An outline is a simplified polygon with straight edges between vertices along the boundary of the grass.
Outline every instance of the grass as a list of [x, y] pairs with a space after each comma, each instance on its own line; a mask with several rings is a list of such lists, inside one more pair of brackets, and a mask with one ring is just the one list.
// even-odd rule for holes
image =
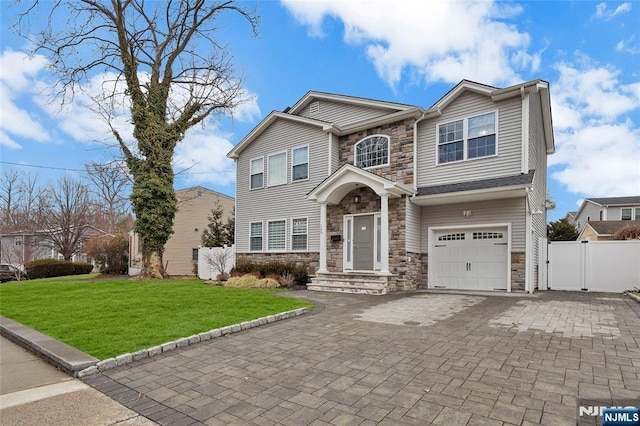
[[133, 281], [126, 279], [95, 279], [94, 275], [43, 279], [0, 284], [0, 314], [26, 325], [79, 349], [99, 359], [103, 359], [138, 350], [213, 329], [285, 311], [314, 305], [302, 300], [277, 296], [273, 290], [230, 288], [204, 285], [201, 280], [192, 279]]

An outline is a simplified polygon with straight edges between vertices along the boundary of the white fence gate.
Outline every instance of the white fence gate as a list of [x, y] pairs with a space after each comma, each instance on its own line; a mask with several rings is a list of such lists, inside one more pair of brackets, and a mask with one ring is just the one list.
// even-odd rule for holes
[[223, 269], [228, 274], [235, 265], [235, 245], [230, 246], [212, 248], [206, 247], [199, 247], [198, 254], [198, 276], [200, 279], [215, 280], [220, 273], [219, 269]]
[[[548, 289], [555, 290], [613, 292], [620, 292], [640, 287], [640, 241], [636, 240], [628, 241], [586, 241], [552, 242], [548, 244], [547, 258], [548, 262], [547, 280], [546, 282]], [[539, 288], [544, 290], [544, 284]]]

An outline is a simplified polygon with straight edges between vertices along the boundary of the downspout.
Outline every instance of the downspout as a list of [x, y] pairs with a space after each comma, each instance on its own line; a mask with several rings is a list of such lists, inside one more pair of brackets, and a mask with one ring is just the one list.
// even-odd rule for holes
[[525, 292], [529, 293], [533, 293], [531, 276], [532, 270], [531, 266], [533, 265], [533, 256], [531, 252], [532, 246], [532, 240], [533, 236], [532, 223], [531, 195], [533, 190], [530, 187], [526, 189], [526, 194], [525, 225]]

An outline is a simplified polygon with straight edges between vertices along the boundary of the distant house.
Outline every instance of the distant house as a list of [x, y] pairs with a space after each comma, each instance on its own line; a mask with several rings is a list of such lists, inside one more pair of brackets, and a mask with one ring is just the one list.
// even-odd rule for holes
[[[219, 203], [224, 213], [222, 219], [224, 223], [233, 213], [235, 202], [234, 198], [200, 186], [175, 191], [178, 202], [178, 209], [174, 218], [173, 233], [166, 244], [163, 259], [167, 274], [176, 276], [195, 275], [194, 266], [198, 260], [198, 248], [201, 244], [202, 232], [207, 228], [211, 211]], [[136, 275], [140, 273], [142, 266], [142, 242], [138, 235], [132, 231], [129, 234], [129, 275]]]
[[579, 240], [596, 240], [609, 239], [619, 229], [630, 223], [630, 221], [640, 221], [640, 196], [626, 196], [624, 197], [586, 198], [582, 203], [579, 209], [574, 216], [574, 224], [580, 233]]
[[[22, 269], [24, 264], [30, 261], [42, 259], [55, 259], [64, 260], [63, 255], [58, 252], [51, 240], [52, 231], [37, 230], [35, 231], [27, 230], [0, 234], [0, 263], [5, 263], [13, 265]], [[93, 259], [84, 252], [84, 244], [94, 237], [108, 236], [111, 235], [94, 226], [90, 225], [86, 228], [84, 241], [78, 247], [78, 251], [72, 256], [72, 261], [79, 262], [93, 263]]]
[[546, 234], [547, 155], [555, 152], [548, 83], [538, 79], [502, 89], [463, 79], [430, 108], [322, 92], [309, 92], [284, 112], [273, 111], [227, 155], [237, 162], [236, 254], [238, 261], [266, 262], [274, 260], [300, 263], [316, 272], [309, 289], [315, 290], [378, 294], [420, 288], [438, 288], [509, 291], [517, 289], [531, 291], [537, 287], [540, 242]]
[[586, 223], [577, 239], [580, 241], [596, 241], [611, 240], [614, 234], [622, 228], [630, 224], [640, 225], [640, 220], [613, 220], [609, 221], [591, 221]]

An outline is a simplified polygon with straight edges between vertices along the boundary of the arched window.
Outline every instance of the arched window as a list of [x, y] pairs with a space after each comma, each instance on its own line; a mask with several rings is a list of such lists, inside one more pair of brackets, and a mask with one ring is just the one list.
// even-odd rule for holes
[[383, 135], [375, 135], [364, 138], [355, 145], [355, 164], [357, 167], [364, 168], [388, 165], [389, 163], [389, 136]]

